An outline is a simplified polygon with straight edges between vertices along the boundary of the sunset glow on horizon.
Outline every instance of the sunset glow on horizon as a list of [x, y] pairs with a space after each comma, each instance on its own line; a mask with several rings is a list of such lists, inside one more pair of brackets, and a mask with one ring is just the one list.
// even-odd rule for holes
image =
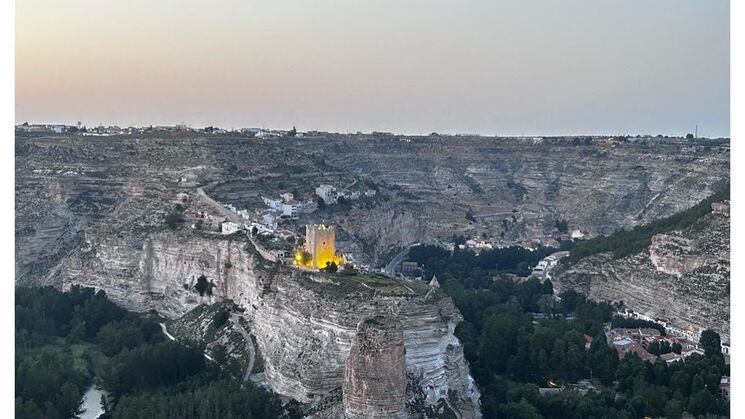
[[519, 0], [454, 2], [438, 1], [249, 1], [227, 0], [222, 2], [174, 1], [27, 0], [16, 3], [16, 121], [99, 125], [172, 125], [291, 128], [301, 130], [471, 133], [511, 135], [590, 134], [686, 134], [698, 123], [700, 135], [729, 137], [729, 1], [670, 0], [649, 2], [639, 0], [619, 2], [587, 0], [525, 2]]

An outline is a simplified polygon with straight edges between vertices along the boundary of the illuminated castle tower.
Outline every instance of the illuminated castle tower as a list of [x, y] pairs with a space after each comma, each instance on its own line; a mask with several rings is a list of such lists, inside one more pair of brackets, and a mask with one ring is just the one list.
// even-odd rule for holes
[[326, 267], [327, 262], [333, 262], [339, 265], [342, 261], [341, 257], [336, 255], [335, 242], [335, 230], [333, 226], [328, 226], [321, 224], [316, 225], [306, 225], [306, 230], [305, 251], [309, 253], [311, 257], [309, 261], [307, 261], [306, 266], [315, 269], [321, 269]]

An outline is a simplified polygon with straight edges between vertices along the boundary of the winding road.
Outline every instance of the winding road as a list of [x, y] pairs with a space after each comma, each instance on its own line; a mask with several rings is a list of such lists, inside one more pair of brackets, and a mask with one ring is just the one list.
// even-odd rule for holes
[[384, 270], [388, 275], [395, 276], [395, 271], [396, 267], [406, 256], [411, 246], [407, 246], [401, 251], [393, 257], [389, 263], [385, 266]]
[[248, 365], [244, 374], [243, 381], [247, 381], [253, 369], [255, 358], [255, 351], [252, 340], [247, 332], [240, 323], [238, 317], [236, 313], [231, 313], [230, 320], [236, 328], [246, 341], [246, 346], [249, 356]]

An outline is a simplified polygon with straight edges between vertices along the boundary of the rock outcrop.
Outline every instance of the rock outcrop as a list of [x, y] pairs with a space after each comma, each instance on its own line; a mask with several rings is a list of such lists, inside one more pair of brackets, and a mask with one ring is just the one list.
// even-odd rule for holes
[[[478, 412], [478, 395], [454, 329], [462, 317], [450, 299], [440, 292], [432, 293], [427, 285], [375, 277], [367, 284], [364, 275], [348, 277], [302, 271], [264, 259], [244, 236], [226, 236], [193, 232], [173, 232], [161, 231], [144, 236], [103, 237], [89, 241], [88, 247], [69, 257], [45, 280], [66, 288], [75, 282], [105, 290], [112, 300], [130, 309], [141, 311], [155, 309], [170, 317], [178, 317], [200, 304], [230, 299], [242, 307], [263, 358], [266, 379], [274, 391], [304, 403], [315, 403], [343, 387], [345, 365], [358, 334], [358, 324], [365, 319], [382, 315], [392, 318], [401, 334], [405, 357], [405, 370], [399, 371], [418, 379], [430, 405], [446, 398], [465, 412]], [[203, 275], [213, 284], [210, 295], [199, 295], [195, 289], [197, 278]]]
[[366, 248], [356, 253], [373, 255], [371, 263], [387, 262], [378, 260], [378, 256], [384, 254], [393, 248], [398, 248], [406, 246], [418, 241], [427, 240], [427, 228], [413, 210], [404, 210], [391, 205], [383, 205], [373, 210], [357, 210], [350, 212], [350, 217], [345, 217], [340, 220], [340, 225], [343, 229], [356, 237], [366, 244]]
[[345, 362], [343, 390], [343, 406], [345, 416], [350, 419], [395, 419], [406, 418], [406, 384], [405, 351], [401, 325], [396, 318], [381, 315], [363, 320], [357, 325], [357, 332], [350, 353]]
[[700, 218], [692, 225], [682, 230], [653, 236], [650, 246], [641, 253], [615, 260], [609, 255], [597, 255], [583, 259], [569, 269], [559, 268], [551, 280], [559, 291], [574, 288], [596, 300], [623, 301], [625, 306], [639, 313], [665, 318], [674, 324], [699, 330], [711, 328], [723, 334], [729, 334], [730, 318], [729, 308], [730, 262], [729, 202], [712, 203], [712, 212]]
[[693, 271], [706, 264], [707, 264], [707, 258], [699, 253], [696, 248], [694, 240], [676, 235], [659, 234], [652, 237], [649, 253], [651, 263], [660, 271], [668, 274], [680, 276]]
[[[301, 224], [328, 221], [339, 224], [339, 249], [372, 266], [394, 248], [433, 238], [450, 238], [454, 234], [485, 235], [503, 243], [558, 236], [556, 220], [565, 220], [569, 228], [600, 234], [645, 223], [690, 207], [719, 188], [729, 177], [729, 140], [658, 138], [560, 138], [530, 139], [472, 137], [320, 134], [291, 139], [249, 139], [236, 133], [205, 136], [199, 133], [158, 131], [108, 137], [18, 134], [16, 140], [16, 284], [48, 284], [66, 288], [74, 283], [105, 289], [112, 299], [133, 310], [155, 309], [175, 318], [201, 304], [229, 298], [242, 307], [265, 363], [266, 379], [276, 392], [309, 404], [341, 392], [345, 367], [361, 320], [385, 313], [401, 322], [408, 387], [416, 387], [416, 396], [407, 396], [407, 411], [413, 398], [455, 407], [465, 416], [478, 413], [478, 395], [454, 331], [461, 314], [439, 289], [348, 278], [340, 282], [325, 275], [300, 272], [268, 260], [242, 238], [202, 232], [227, 217], [221, 203], [246, 208], [255, 220], [266, 208], [261, 197], [292, 191], [297, 199], [315, 199], [314, 188], [320, 183], [376, 189], [375, 197], [288, 220], [287, 230], [298, 232]], [[719, 322], [728, 310], [722, 278], [729, 277], [729, 262], [717, 253], [717, 236], [703, 241], [683, 231], [680, 238], [658, 237], [652, 251], [624, 261], [587, 260], [563, 275], [561, 285], [586, 289], [593, 298], [623, 299], [646, 310], [664, 304], [675, 314], [697, 324], [726, 325]], [[711, 217], [728, 217], [729, 207], [717, 207]], [[207, 291], [196, 292], [201, 276], [208, 280]], [[701, 252], [703, 260], [694, 259], [692, 252]]]
[[569, 230], [582, 230], [593, 236], [635, 226], [688, 208], [720, 188], [729, 178], [729, 139], [632, 138], [614, 139], [596, 137], [527, 139], [458, 136], [338, 135], [310, 135], [288, 141], [281, 139], [250, 139], [237, 134], [155, 133], [106, 137], [19, 134], [16, 139], [16, 273], [21, 284], [37, 281], [78, 247], [85, 232], [102, 224], [110, 225], [112, 234], [133, 228], [150, 229], [162, 222], [177, 196], [199, 196], [199, 187], [220, 203], [246, 208], [255, 215], [266, 207], [261, 198], [291, 192], [304, 202], [315, 198], [314, 188], [322, 183], [376, 189], [377, 194], [360, 205], [332, 206], [325, 211], [301, 215], [300, 224], [333, 221], [340, 225], [338, 249], [369, 265], [380, 265], [379, 257], [394, 248], [434, 238], [449, 239], [455, 234], [488, 237], [508, 244], [536, 238], [557, 238], [557, 220], [565, 221]]

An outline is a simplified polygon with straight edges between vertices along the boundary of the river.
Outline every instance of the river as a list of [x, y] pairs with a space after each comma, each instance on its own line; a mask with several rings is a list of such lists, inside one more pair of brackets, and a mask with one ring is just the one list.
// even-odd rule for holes
[[79, 417], [82, 419], [95, 419], [104, 413], [101, 403], [101, 396], [105, 394], [105, 391], [99, 388], [94, 383], [87, 391], [84, 395], [82, 401], [82, 408], [84, 410]]

